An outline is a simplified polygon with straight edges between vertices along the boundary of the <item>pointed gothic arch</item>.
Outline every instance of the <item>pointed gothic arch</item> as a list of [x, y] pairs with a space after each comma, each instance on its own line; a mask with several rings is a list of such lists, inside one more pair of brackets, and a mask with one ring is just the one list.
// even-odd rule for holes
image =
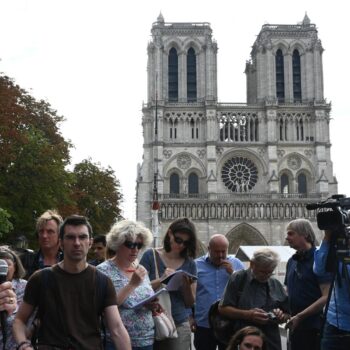
[[241, 245], [268, 245], [268, 243], [261, 233], [254, 227], [247, 223], [241, 223], [232, 229], [226, 236], [229, 241], [229, 245], [228, 252], [231, 254], [235, 254]]
[[292, 67], [293, 87], [293, 96], [294, 102], [301, 102], [302, 97], [301, 82], [301, 61], [300, 56], [301, 58], [300, 52], [296, 47], [293, 51], [292, 56]]
[[187, 51], [186, 63], [187, 67], [187, 101], [189, 102], [193, 102], [197, 100], [197, 59], [195, 51], [195, 49], [191, 46]]
[[285, 85], [284, 68], [284, 55], [283, 50], [279, 48], [276, 52], [275, 59], [275, 66], [276, 78], [275, 76], [276, 82], [276, 97], [280, 102], [284, 102], [285, 96], [285, 88], [284, 83]]
[[194, 48], [196, 55], [198, 55], [202, 49], [202, 45], [200, 41], [196, 38], [191, 37], [186, 39], [183, 44], [183, 49], [186, 51], [188, 51], [189, 48], [192, 47]]
[[170, 51], [173, 47], [174, 48], [176, 49], [178, 53], [180, 53], [182, 45], [182, 41], [177, 38], [170, 38], [170, 40], [166, 42], [164, 42], [164, 52], [168, 54], [168, 56]]
[[295, 51], [293, 50], [298, 50], [300, 55], [301, 56], [305, 54], [306, 50], [306, 45], [303, 43], [299, 41], [293, 41], [293, 42], [289, 44], [289, 53], [291, 54]]
[[169, 52], [168, 61], [168, 97], [169, 101], [177, 101], [178, 99], [179, 90], [178, 73], [178, 49], [177, 51], [175, 47], [172, 47]]

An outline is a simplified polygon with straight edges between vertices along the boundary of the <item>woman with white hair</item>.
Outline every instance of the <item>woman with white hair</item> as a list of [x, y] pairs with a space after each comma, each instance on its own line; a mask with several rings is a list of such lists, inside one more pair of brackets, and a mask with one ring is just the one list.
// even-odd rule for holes
[[249, 269], [238, 271], [232, 274], [226, 286], [223, 297], [220, 302], [219, 307], [219, 312], [223, 315], [234, 320], [237, 325], [236, 331], [247, 326], [255, 326], [262, 330], [267, 339], [267, 350], [281, 350], [281, 341], [278, 324], [286, 321], [289, 317], [288, 298], [283, 286], [279, 281], [272, 276], [275, 269], [279, 261], [279, 255], [271, 249], [264, 248], [255, 251], [251, 260]]
[[[141, 223], [128, 220], [123, 220], [114, 225], [106, 237], [108, 249], [115, 252], [115, 256], [108, 260], [97, 266], [97, 269], [109, 276], [114, 284], [117, 294], [117, 301], [121, 318], [129, 334], [132, 344], [132, 350], [152, 350], [154, 339], [154, 324], [152, 316], [152, 311], [146, 305], [138, 308], [131, 308], [136, 304], [154, 293], [146, 270], [142, 265], [138, 265], [137, 260], [139, 251], [151, 245], [153, 237], [150, 231]], [[115, 349], [107, 333], [106, 350], [111, 350]]]

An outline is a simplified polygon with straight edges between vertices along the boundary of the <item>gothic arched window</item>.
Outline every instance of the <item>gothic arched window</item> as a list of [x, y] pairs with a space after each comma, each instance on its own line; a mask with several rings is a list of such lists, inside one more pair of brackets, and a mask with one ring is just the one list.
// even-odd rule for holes
[[300, 102], [301, 100], [301, 72], [300, 55], [298, 50], [294, 50], [293, 53], [292, 59], [293, 75], [293, 93], [294, 101], [296, 102]]
[[285, 95], [284, 80], [284, 59], [283, 54], [281, 49], [278, 49], [276, 53], [275, 59], [276, 77], [276, 96], [279, 102], [284, 102]]
[[199, 192], [199, 186], [198, 175], [194, 173], [190, 173], [190, 174], [188, 178], [188, 193], [191, 194], [198, 194]]
[[176, 173], [172, 173], [170, 177], [170, 193], [173, 194], [179, 194], [180, 192], [180, 182], [179, 175]]
[[196, 101], [197, 95], [197, 86], [196, 75], [197, 77], [196, 70], [196, 57], [195, 52], [193, 48], [190, 48], [187, 53], [187, 98], [188, 102], [195, 101]]
[[298, 193], [301, 194], [306, 194], [307, 192], [307, 179], [305, 174], [301, 173], [302, 174], [299, 174], [297, 178], [298, 186]]
[[280, 189], [281, 193], [286, 194], [290, 193], [289, 186], [289, 179], [288, 175], [284, 174], [281, 176], [280, 183]]
[[175, 48], [172, 48], [169, 53], [168, 62], [168, 95], [169, 101], [178, 101], [178, 57], [177, 52]]

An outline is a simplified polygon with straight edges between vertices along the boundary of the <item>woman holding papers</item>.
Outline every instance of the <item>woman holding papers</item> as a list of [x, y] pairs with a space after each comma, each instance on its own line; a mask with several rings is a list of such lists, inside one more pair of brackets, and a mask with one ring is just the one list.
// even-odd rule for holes
[[[132, 350], [152, 350], [154, 341], [154, 325], [151, 308], [153, 304], [147, 304], [137, 307], [133, 307], [138, 303], [154, 294], [146, 269], [142, 266], [137, 264], [137, 257], [141, 249], [150, 246], [153, 238], [151, 233], [143, 224], [127, 220], [123, 220], [114, 225], [111, 230], [107, 235], [107, 247], [117, 253], [114, 257], [97, 266], [97, 268], [111, 278], [117, 293], [117, 301], [121, 318], [129, 334], [132, 344]], [[106, 350], [115, 350], [114, 346], [109, 340], [108, 331], [107, 338]]]
[[[177, 271], [181, 270], [190, 274], [181, 273], [181, 283], [178, 284], [178, 288], [169, 290], [171, 301], [172, 316], [176, 325], [178, 334], [178, 338], [167, 339], [159, 342], [155, 342], [154, 349], [179, 350], [186, 350], [190, 348], [191, 338], [191, 332], [188, 319], [191, 312], [191, 308], [195, 302], [196, 284], [195, 279], [197, 274], [196, 265], [193, 259], [196, 253], [196, 230], [194, 225], [188, 218], [181, 218], [174, 221], [168, 229], [164, 238], [162, 247], [156, 249], [154, 255], [151, 248], [145, 252], [140, 262], [148, 271], [151, 281], [153, 289], [156, 290], [160, 288], [165, 278]], [[156, 279], [156, 264], [157, 264], [160, 278]]]

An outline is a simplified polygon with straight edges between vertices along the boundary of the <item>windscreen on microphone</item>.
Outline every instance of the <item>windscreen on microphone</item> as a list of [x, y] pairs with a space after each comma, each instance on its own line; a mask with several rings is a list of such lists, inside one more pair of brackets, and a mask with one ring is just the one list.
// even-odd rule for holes
[[309, 203], [311, 204], [307, 204], [306, 207], [307, 210], [314, 210], [319, 208], [319, 207], [318, 203]]
[[7, 262], [3, 259], [0, 259], [0, 284], [1, 284], [6, 281], [8, 270], [8, 266]]

